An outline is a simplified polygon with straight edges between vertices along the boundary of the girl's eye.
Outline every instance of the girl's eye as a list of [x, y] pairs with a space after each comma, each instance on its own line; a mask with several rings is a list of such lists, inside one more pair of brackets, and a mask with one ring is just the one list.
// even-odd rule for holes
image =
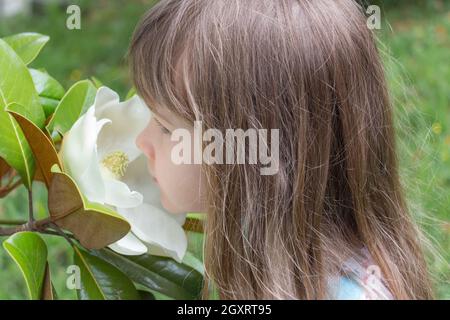
[[169, 134], [171, 133], [170, 130], [169, 130], [161, 124], [162, 123], [155, 118], [155, 120], [157, 124], [160, 128], [163, 134]]

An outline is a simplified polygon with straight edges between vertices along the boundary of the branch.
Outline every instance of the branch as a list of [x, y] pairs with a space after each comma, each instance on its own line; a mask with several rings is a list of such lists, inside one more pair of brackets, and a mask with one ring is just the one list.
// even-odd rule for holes
[[30, 189], [28, 191], [28, 195], [29, 213], [29, 223], [32, 224], [35, 220], [34, 221], [33, 206], [33, 201], [32, 186], [30, 186]]
[[51, 222], [51, 218], [47, 218], [40, 220], [36, 221], [36, 220], [26, 222], [22, 224], [18, 225], [14, 227], [0, 227], [0, 236], [8, 236], [18, 232], [27, 231], [36, 231], [40, 232], [44, 230], [48, 227]]
[[20, 179], [13, 183], [12, 182], [8, 183], [5, 187], [0, 188], [0, 198], [2, 198], [9, 194], [11, 192], [23, 183], [22, 182]]
[[8, 236], [18, 232], [26, 231], [30, 231], [28, 223], [27, 223], [14, 227], [7, 227], [9, 228], [0, 227], [0, 236]]
[[74, 245], [73, 240], [71, 239], [76, 240], [73, 236], [66, 233], [55, 223], [50, 221], [49, 226], [52, 228], [57, 232], [52, 232], [52, 234], [59, 235], [65, 238], [65, 239], [69, 244], [69, 245], [73, 247]]
[[20, 220], [0, 220], [0, 225], [21, 225], [26, 223], [28, 221]]

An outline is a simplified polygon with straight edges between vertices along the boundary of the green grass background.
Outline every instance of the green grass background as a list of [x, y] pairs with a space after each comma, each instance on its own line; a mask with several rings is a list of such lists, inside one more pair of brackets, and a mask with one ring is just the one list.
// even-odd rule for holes
[[[437, 298], [450, 299], [450, 105], [450, 1], [437, 0], [427, 1], [379, 1], [373, 2], [381, 5], [382, 22], [381, 30], [376, 31], [386, 68], [388, 80], [394, 103], [402, 179], [413, 215], [432, 243], [435, 253], [428, 253], [429, 265], [434, 277]], [[94, 76], [117, 91], [124, 97], [131, 85], [125, 58], [129, 41], [134, 28], [142, 14], [151, 6], [154, 1], [70, 1], [80, 6], [82, 13], [81, 30], [68, 30], [65, 26], [67, 15], [64, 8], [53, 6], [44, 7], [40, 14], [0, 20], [0, 37], [20, 32], [31, 31], [50, 35], [51, 39], [31, 67], [44, 68], [67, 88], [78, 80]], [[67, 289], [65, 284], [67, 276], [65, 270], [72, 262], [72, 257], [68, 255], [68, 245], [59, 238], [46, 235], [45, 239], [49, 246], [49, 257], [56, 289], [60, 298], [67, 299], [75, 298], [75, 292]], [[0, 250], [0, 299], [26, 299], [25, 287], [19, 271], [1, 247]], [[26, 191], [21, 187], [4, 199], [0, 199], [0, 219], [26, 219], [27, 213]], [[46, 217], [46, 191], [40, 184], [34, 186], [37, 196], [34, 201], [38, 217]]]

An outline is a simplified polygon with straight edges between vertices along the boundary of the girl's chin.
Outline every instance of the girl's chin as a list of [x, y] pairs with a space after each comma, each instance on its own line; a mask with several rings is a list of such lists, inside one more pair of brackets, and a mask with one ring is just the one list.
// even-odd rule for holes
[[177, 214], [184, 213], [181, 211], [176, 209], [176, 207], [165, 197], [163, 193], [161, 193], [160, 198], [161, 204], [164, 209], [168, 212], [172, 214]]

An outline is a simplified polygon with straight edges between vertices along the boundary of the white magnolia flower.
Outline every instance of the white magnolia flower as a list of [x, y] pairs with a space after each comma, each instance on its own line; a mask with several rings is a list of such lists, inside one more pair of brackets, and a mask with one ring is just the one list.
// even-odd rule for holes
[[65, 170], [76, 182], [82, 193], [91, 201], [112, 207], [131, 224], [131, 231], [126, 236], [109, 247], [117, 252], [126, 255], [139, 255], [148, 252], [153, 254], [173, 257], [176, 261], [181, 261], [187, 249], [187, 238], [182, 226], [185, 221], [185, 214], [177, 215], [168, 213], [162, 208], [159, 198], [159, 189], [152, 181], [147, 169], [147, 162], [145, 157], [137, 147], [135, 141], [139, 133], [144, 129], [151, 117], [151, 113], [137, 95], [132, 98], [120, 104], [118, 94], [106, 87], [102, 87], [98, 89], [94, 103], [83, 116], [78, 119], [71, 129], [64, 137], [61, 149], [61, 155]]

